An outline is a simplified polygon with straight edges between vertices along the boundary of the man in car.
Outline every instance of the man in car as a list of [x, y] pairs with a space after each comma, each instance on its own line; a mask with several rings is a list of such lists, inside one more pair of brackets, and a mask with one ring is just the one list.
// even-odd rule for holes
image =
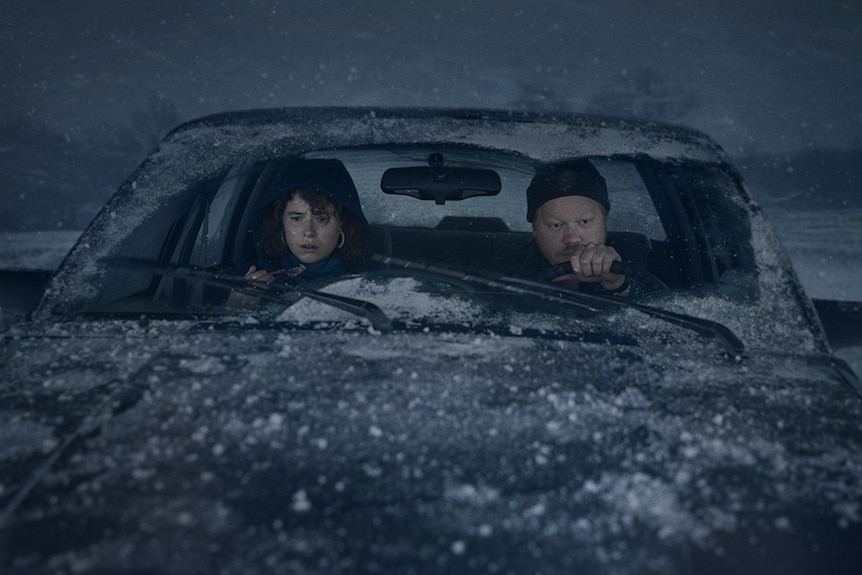
[[607, 224], [610, 207], [606, 182], [595, 167], [588, 160], [580, 159], [544, 167], [537, 171], [527, 190], [527, 219], [532, 225], [533, 243], [513, 274], [527, 279], [556, 282], [565, 287], [587, 293], [633, 298], [643, 292], [640, 283], [628, 269], [645, 267], [645, 262], [625, 261], [626, 267], [612, 269], [613, 262], [624, 262], [623, 258], [614, 246], [607, 244]]

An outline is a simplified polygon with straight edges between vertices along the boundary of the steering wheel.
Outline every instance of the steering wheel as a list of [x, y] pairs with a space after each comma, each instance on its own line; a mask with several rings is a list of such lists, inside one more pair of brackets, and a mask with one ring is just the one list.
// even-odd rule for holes
[[[547, 281], [552, 281], [557, 278], [566, 275], [572, 274], [573, 272], [570, 262], [567, 261], [562, 263], [554, 265], [543, 275], [543, 279]], [[629, 266], [618, 260], [614, 260], [611, 264], [610, 271], [612, 273], [629, 276], [632, 275], [632, 271]]]
[[[663, 281], [651, 272], [645, 271], [639, 273], [635, 273], [630, 266], [623, 262], [615, 259], [611, 264], [610, 271], [616, 274], [624, 275], [630, 278], [635, 277], [639, 279], [643, 286], [648, 291], [668, 290], [669, 288]], [[572, 274], [573, 272], [570, 262], [564, 262], [552, 266], [543, 276], [543, 280], [551, 282], [557, 278], [566, 275]]]

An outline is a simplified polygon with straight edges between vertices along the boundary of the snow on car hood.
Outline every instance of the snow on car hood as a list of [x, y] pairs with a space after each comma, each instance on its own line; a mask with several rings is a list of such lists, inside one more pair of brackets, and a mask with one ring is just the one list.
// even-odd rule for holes
[[455, 569], [473, 563], [523, 570], [533, 563], [549, 570], [587, 566], [605, 572], [679, 572], [697, 554], [716, 555], [733, 537], [811, 537], [810, 519], [817, 516], [830, 533], [858, 532], [862, 518], [862, 442], [858, 428], [862, 403], [815, 364], [790, 357], [757, 356], [739, 362], [702, 345], [642, 347], [476, 333], [377, 332], [367, 329], [288, 329], [275, 323], [112, 322], [8, 334], [2, 353], [2, 529], [53, 536], [72, 522], [83, 531], [78, 539], [50, 550], [33, 538], [12, 537], [7, 553], [23, 564], [70, 565], [71, 559], [100, 570], [157, 567], [157, 557], [181, 552], [198, 566], [238, 571], [297, 552], [315, 573], [340, 560], [403, 567], [422, 555]]

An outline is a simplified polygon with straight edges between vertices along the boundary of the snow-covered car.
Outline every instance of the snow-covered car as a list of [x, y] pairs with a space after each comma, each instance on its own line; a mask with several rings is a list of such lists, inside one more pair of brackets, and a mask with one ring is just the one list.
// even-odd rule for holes
[[[32, 317], [5, 330], [0, 351], [0, 572], [12, 573], [856, 573], [862, 560], [862, 385], [847, 364], [833, 356], [816, 314], [768, 224], [720, 147], [703, 134], [678, 127], [603, 117], [439, 110], [289, 109], [220, 114], [186, 124], [171, 132], [102, 210], [59, 267]], [[512, 275], [510, 259], [532, 241], [524, 194], [537, 170], [572, 159], [588, 160], [606, 180], [610, 202], [608, 242], [641, 256], [658, 289], [637, 299], [587, 294]], [[255, 253], [254, 213], [280, 165], [299, 159], [340, 160], [353, 180], [368, 224], [369, 260], [360, 270], [298, 284], [261, 284], [242, 277]], [[258, 298], [256, 305], [228, 305], [232, 293]]]

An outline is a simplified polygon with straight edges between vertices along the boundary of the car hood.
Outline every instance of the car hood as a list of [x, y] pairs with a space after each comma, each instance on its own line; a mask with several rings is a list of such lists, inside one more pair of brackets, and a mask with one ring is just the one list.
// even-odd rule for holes
[[828, 357], [762, 356], [733, 359], [708, 346], [633, 346], [472, 333], [429, 333], [422, 329], [385, 334], [366, 329], [288, 329], [264, 325], [107, 321], [75, 326], [28, 327], [8, 333], [3, 347], [0, 497], [4, 566], [27, 570], [47, 567], [85, 572], [257, 573], [277, 567], [301, 572], [440, 571], [563, 571], [614, 573], [682, 573], [781, 564], [791, 568], [858, 565], [862, 491], [861, 401], [831, 371]]

